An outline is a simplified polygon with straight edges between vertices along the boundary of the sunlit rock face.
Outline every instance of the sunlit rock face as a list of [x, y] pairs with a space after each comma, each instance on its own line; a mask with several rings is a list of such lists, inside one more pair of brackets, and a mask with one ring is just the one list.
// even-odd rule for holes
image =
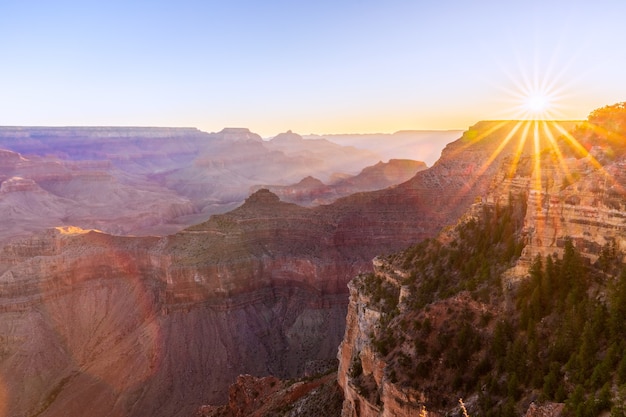
[[[626, 207], [625, 191], [626, 185], [626, 153], [611, 148], [610, 142], [596, 148], [591, 147], [572, 150], [571, 139], [550, 139], [542, 134], [541, 142], [520, 154], [504, 149], [501, 156], [493, 158], [496, 170], [490, 179], [491, 183], [476, 195], [477, 207], [483, 204], [507, 204], [512, 195], [523, 197], [526, 206], [521, 233], [525, 246], [521, 257], [514, 266], [501, 276], [503, 285], [508, 291], [515, 287], [513, 280], [522, 280], [528, 278], [528, 268], [537, 255], [563, 257], [565, 242], [569, 239], [586, 260], [602, 269], [603, 257], [619, 256], [611, 261], [623, 266], [623, 252], [626, 248], [626, 222], [623, 214]], [[360, 292], [355, 285], [356, 280], [350, 284], [350, 296], [345, 335], [338, 353], [340, 363], [338, 379], [345, 396], [343, 416], [411, 416], [419, 414], [427, 393], [390, 383], [390, 365], [372, 346], [371, 335], [387, 323], [381, 321], [380, 316], [366, 295]], [[430, 312], [431, 317], [444, 317], [446, 308], [449, 312], [459, 307], [470, 308], [478, 314], [484, 306], [473, 307], [470, 298], [456, 297], [432, 302], [424, 311]], [[526, 416], [560, 416], [565, 414], [565, 404], [547, 403], [538, 404], [525, 402]], [[391, 265], [378, 265], [377, 273], [389, 281], [395, 281], [389, 275]], [[360, 358], [360, 386], [354, 383], [356, 379], [352, 370], [355, 358]], [[438, 410], [446, 415], [462, 413], [455, 402], [445, 410]], [[480, 396], [479, 392], [468, 390], [467, 407]], [[431, 368], [429, 379], [438, 380], [443, 375], [433, 373]], [[515, 137], [510, 143], [518, 147], [520, 142]], [[397, 292], [402, 299], [402, 289], [398, 284]], [[483, 164], [479, 171], [492, 169]], [[442, 242], [446, 241], [445, 233], [439, 236]], [[446, 306], [437, 312], [438, 304]], [[438, 415], [429, 409], [427, 415]], [[367, 395], [375, 391], [379, 397]], [[368, 383], [374, 388], [368, 392]]]
[[626, 218], [623, 213], [626, 207], [625, 189], [626, 185], [626, 157], [611, 155], [610, 147], [590, 149], [589, 153], [574, 155], [566, 153], [569, 145], [562, 145], [564, 156], [559, 157], [557, 152], [544, 151], [539, 157], [525, 156], [515, 161], [507, 161], [491, 187], [489, 199], [503, 203], [507, 201], [510, 193], [527, 195], [527, 212], [524, 224], [525, 249], [513, 275], [524, 275], [535, 256], [562, 255], [566, 240], [571, 240], [574, 245], [590, 263], [595, 263], [606, 250], [622, 252], [626, 249]]

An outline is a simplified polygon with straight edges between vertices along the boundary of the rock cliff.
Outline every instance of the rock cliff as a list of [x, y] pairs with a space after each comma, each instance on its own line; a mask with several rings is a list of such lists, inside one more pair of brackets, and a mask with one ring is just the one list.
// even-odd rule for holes
[[[469, 415], [560, 415], [589, 412], [595, 415], [619, 406], [618, 377], [608, 370], [601, 376], [599, 369], [612, 357], [609, 348], [615, 334], [598, 330], [618, 314], [614, 292], [626, 247], [623, 211], [626, 207], [623, 144], [609, 140], [616, 134], [604, 126], [578, 127], [532, 122], [527, 127], [510, 124], [498, 143], [481, 148], [478, 142], [493, 139], [496, 132], [475, 135], [476, 150], [487, 151], [488, 157], [472, 150], [456, 164], [466, 168], [476, 189], [475, 204], [436, 238], [391, 256], [375, 259], [373, 273], [358, 276], [349, 284], [350, 294], [345, 334], [337, 355], [340, 362], [338, 380], [345, 397], [342, 416], [381, 416], [448, 415], [469, 409]], [[580, 362], [591, 331], [572, 325], [573, 320], [589, 320], [597, 331], [594, 343], [598, 352], [587, 357], [592, 366]], [[549, 280], [571, 265], [576, 265], [561, 288]], [[565, 347], [563, 324], [581, 337]], [[443, 171], [452, 160], [444, 156], [432, 169], [416, 175], [425, 176], [438, 167]], [[560, 310], [573, 302], [582, 310], [577, 314]], [[492, 172], [482, 184], [475, 174]], [[445, 149], [463, 149], [462, 140]], [[592, 310], [608, 313], [590, 318]], [[471, 140], [473, 128], [463, 136]], [[454, 199], [448, 199], [445, 211]], [[545, 293], [548, 284], [553, 292]]]

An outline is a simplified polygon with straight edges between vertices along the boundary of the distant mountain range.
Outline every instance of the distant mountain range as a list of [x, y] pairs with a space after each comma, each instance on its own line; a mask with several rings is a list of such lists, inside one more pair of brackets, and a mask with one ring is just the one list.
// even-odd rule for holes
[[[241, 204], [258, 184], [289, 185], [311, 176], [327, 181], [350, 177], [381, 160], [381, 155], [375, 151], [336, 144], [324, 139], [306, 140], [290, 131], [268, 141], [244, 128], [228, 128], [216, 133], [207, 133], [191, 128], [109, 127], [0, 127], [0, 206], [5, 214], [0, 233], [0, 239], [24, 234], [47, 227], [70, 225], [118, 234], [168, 234], [208, 219], [212, 214], [225, 212]], [[392, 181], [380, 185], [392, 185]]]
[[380, 133], [368, 134], [339, 134], [317, 135], [304, 135], [308, 139], [315, 139], [324, 138], [335, 143], [345, 146], [353, 146], [360, 149], [367, 149], [378, 153], [383, 161], [391, 159], [411, 159], [425, 162], [428, 166], [432, 166], [440, 156], [441, 151], [446, 144], [460, 137], [463, 132], [462, 130], [449, 130], [445, 131], [437, 130], [404, 130], [389, 134]]

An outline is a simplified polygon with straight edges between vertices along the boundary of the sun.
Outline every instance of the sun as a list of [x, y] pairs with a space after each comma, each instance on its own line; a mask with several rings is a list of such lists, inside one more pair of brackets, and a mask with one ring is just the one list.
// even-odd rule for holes
[[520, 98], [522, 99], [521, 110], [524, 119], [541, 120], [546, 120], [554, 117], [554, 96], [548, 92], [536, 91], [526, 91]]
[[501, 97], [502, 111], [509, 118], [520, 120], [558, 120], [563, 117], [563, 111], [567, 107], [566, 103], [571, 97], [573, 87], [570, 80], [566, 78], [567, 68], [559, 69], [552, 64], [546, 65], [536, 63], [532, 65], [521, 65], [517, 68], [511, 69], [503, 68], [503, 72], [507, 79], [503, 84], [498, 85], [497, 89], [504, 93]]
[[549, 97], [541, 93], [536, 93], [531, 95], [526, 98], [526, 102], [525, 104], [529, 112], [537, 114], [541, 114], [546, 112], [549, 107]]

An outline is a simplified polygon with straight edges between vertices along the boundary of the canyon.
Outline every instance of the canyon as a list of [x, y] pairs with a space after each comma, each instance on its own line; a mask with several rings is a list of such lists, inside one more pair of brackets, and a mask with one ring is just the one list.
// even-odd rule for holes
[[[244, 387], [277, 387], [262, 394], [278, 409], [286, 404], [275, 395], [291, 395], [288, 386], [277, 380], [237, 379], [239, 375], [269, 376], [286, 379], [304, 376], [312, 366], [339, 358], [337, 378], [344, 396], [343, 415], [415, 415], [425, 408], [429, 415], [443, 415], [458, 407], [458, 397], [432, 404], [428, 391], [398, 383], [404, 376], [391, 377], [399, 350], [380, 353], [380, 330], [401, 328], [400, 320], [424, 320], [424, 311], [409, 308], [417, 293], [404, 283], [411, 275], [401, 254], [417, 243], [435, 240], [445, 245], [457, 239], [460, 227], [490, 208], [522, 201], [526, 209], [519, 223], [520, 257], [502, 273], [503, 288], [517, 288], [537, 255], [563, 254], [569, 237], [592, 263], [609, 243], [622, 250], [621, 218], [622, 159], [608, 157], [601, 147], [582, 154], [540, 152], [533, 122], [488, 121], [477, 123], [444, 148], [438, 161], [429, 169], [420, 169], [408, 180], [384, 189], [347, 195], [325, 204], [306, 207], [284, 201], [269, 189], [256, 187], [239, 206], [168, 234], [127, 236], [62, 220], [53, 228], [15, 236], [0, 250], [0, 397], [5, 399], [0, 415], [32, 416], [85, 415], [180, 416], [246, 414], [233, 398], [254, 403]], [[470, 310], [474, 316], [502, 314], [502, 309], [461, 292], [430, 304], [432, 325], [443, 334], [448, 322]], [[35, 178], [15, 175], [13, 168], [34, 159], [27, 148], [3, 152], [7, 174], [2, 184], [3, 193], [41, 193], [44, 188]], [[261, 139], [245, 130], [221, 131], [223, 141], [242, 136], [249, 162]], [[192, 183], [169, 189], [191, 201], [201, 187], [211, 183], [205, 171]], [[542, 137], [562, 140], [577, 122], [541, 125]], [[130, 163], [138, 177], [148, 162], [113, 161], [109, 174], [123, 178], [132, 170], [119, 167]], [[170, 185], [195, 174], [183, 167], [156, 175], [159, 183]], [[371, 275], [381, 282], [385, 302], [366, 290]], [[303, 140], [288, 131], [274, 146]], [[213, 159], [194, 158], [193, 166], [219, 166]], [[386, 302], [397, 304], [400, 316], [390, 317]], [[108, 166], [90, 154], [95, 168], [106, 171]], [[472, 412], [477, 401], [470, 391], [466, 404]], [[58, 150], [51, 148], [38, 158], [51, 158]], [[299, 183], [284, 176], [284, 186]], [[444, 374], [438, 382], [449, 382]]]
[[[190, 415], [200, 405], [226, 402], [228, 387], [240, 374], [271, 375], [286, 378], [302, 375], [317, 362], [333, 360], [344, 332], [348, 281], [355, 275], [370, 269], [370, 259], [380, 252], [401, 247], [403, 240], [391, 230], [386, 236], [356, 244], [355, 227], [365, 236], [377, 235], [385, 220], [370, 224], [361, 217], [359, 203], [368, 201], [373, 216], [376, 202], [366, 195], [357, 195], [334, 205], [304, 208], [282, 201], [264, 188], [247, 197], [242, 204], [236, 200], [254, 183], [269, 179], [278, 171], [285, 182], [316, 171], [301, 170], [307, 156], [289, 157], [281, 151], [267, 151], [261, 138], [244, 129], [227, 129], [214, 135], [187, 129], [135, 128], [0, 128], [2, 146], [13, 148], [2, 152], [2, 198], [8, 216], [0, 256], [0, 396], [3, 400], [0, 415], [30, 416], [81, 415]], [[204, 204], [212, 197], [221, 204], [231, 198], [241, 206], [190, 227], [184, 221], [192, 222], [211, 212]], [[236, 167], [250, 174], [261, 161], [258, 155], [270, 155], [267, 173], [240, 180]], [[341, 146], [326, 144], [338, 157], [332, 160], [343, 173], [351, 164], [341, 157]], [[427, 224], [410, 233], [421, 235], [436, 226]], [[222, 174], [231, 182], [212, 189]], [[360, 153], [351, 148], [346, 150], [352, 160]], [[165, 233], [173, 225], [180, 229], [177, 233]]]
[[[238, 206], [261, 184], [284, 186], [296, 183], [309, 175], [330, 184], [339, 179], [347, 179], [384, 159], [379, 153], [367, 149], [338, 145], [323, 139], [307, 140], [289, 131], [267, 141], [245, 128], [226, 128], [219, 132], [209, 133], [192, 128], [102, 127], [0, 127], [0, 207], [7, 214], [0, 230], [0, 241], [50, 227], [65, 225], [98, 230], [119, 235], [167, 235], [207, 220], [213, 214], [224, 213]], [[393, 148], [394, 143], [391, 139], [386, 147]], [[391, 185], [393, 178], [385, 184]], [[409, 179], [405, 176], [396, 180]]]

